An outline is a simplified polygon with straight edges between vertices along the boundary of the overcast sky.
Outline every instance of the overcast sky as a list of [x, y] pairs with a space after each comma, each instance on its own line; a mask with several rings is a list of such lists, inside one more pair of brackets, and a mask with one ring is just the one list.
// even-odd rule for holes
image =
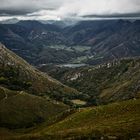
[[84, 19], [88, 17], [93, 18], [101, 17], [99, 18], [108, 17], [140, 17], [140, 0], [0, 0], [0, 20], [4, 20], [14, 18], [16, 18], [20, 20], [34, 20], [32, 19], [41, 20], [59, 20], [67, 18], [78, 19]]

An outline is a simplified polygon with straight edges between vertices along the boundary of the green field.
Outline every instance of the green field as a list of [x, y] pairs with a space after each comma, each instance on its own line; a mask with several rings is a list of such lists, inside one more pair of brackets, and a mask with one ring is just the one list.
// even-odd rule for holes
[[51, 45], [53, 46], [49, 46], [47, 47], [52, 48], [58, 50], [62, 50], [73, 51], [77, 51], [81, 52], [90, 50], [92, 48], [89, 46], [72, 46], [68, 47], [70, 46], [60, 45]]

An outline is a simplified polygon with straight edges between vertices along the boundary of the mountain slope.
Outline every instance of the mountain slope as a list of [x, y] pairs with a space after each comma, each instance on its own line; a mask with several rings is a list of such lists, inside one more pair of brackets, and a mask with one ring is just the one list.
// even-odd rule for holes
[[24, 90], [29, 92], [33, 94], [42, 95], [49, 95], [50, 97], [57, 98], [60, 100], [65, 97], [68, 98], [73, 95], [75, 96], [79, 93], [77, 91], [62, 84], [56, 80], [52, 78], [46, 74], [39, 71], [30, 65], [28, 63], [6, 48], [1, 43], [0, 48], [0, 84], [8, 88], [16, 90]]
[[118, 103], [115, 103], [103, 106], [96, 107], [77, 110], [77, 112], [72, 114], [68, 116], [62, 120], [54, 122], [52, 125], [48, 126], [44, 124], [31, 131], [26, 134], [22, 134], [18, 133], [13, 136], [8, 135], [3, 138], [10, 138], [18, 140], [24, 140], [22, 139], [31, 140], [37, 139], [46, 140], [52, 140], [52, 139], [56, 140], [60, 139], [64, 140], [71, 139], [75, 140], [88, 139], [105, 139], [109, 140], [116, 139], [139, 139], [139, 135], [140, 127], [139, 128], [140, 120], [140, 109], [139, 111], [140, 100], [131, 100], [122, 102]]
[[[70, 26], [66, 26], [65, 28], [61, 28], [53, 24], [44, 24], [37, 21], [20, 21], [19, 23], [10, 25], [4, 24], [0, 24], [0, 41], [4, 44], [10, 49], [14, 51], [25, 59], [34, 64], [37, 65], [44, 63], [65, 63], [78, 57], [80, 57], [74, 52], [67, 51], [61, 50], [57, 50], [57, 46], [55, 49], [55, 46], [60, 45], [60, 46], [64, 45], [66, 48], [79, 46], [83, 46], [92, 47], [89, 51], [84, 52], [79, 55], [89, 58], [83, 63], [94, 64], [98, 64], [103, 63], [110, 60], [115, 59], [127, 57], [138, 56], [140, 55], [140, 40], [139, 42], [140, 34], [140, 20], [133, 21], [125, 20], [101, 20], [97, 21], [82, 21]], [[41, 58], [43, 52], [47, 50], [47, 55], [43, 55]], [[52, 45], [54, 49], [50, 48]], [[65, 57], [67, 54], [67, 58]]]
[[89, 64], [99, 64], [105, 62], [109, 60], [125, 57], [139, 56], [140, 54], [140, 44], [139, 40], [140, 36], [140, 21], [138, 20], [133, 22], [125, 20], [100, 20], [98, 21], [84, 21], [80, 22], [74, 26], [64, 29], [64, 33], [70, 41], [69, 42], [73, 45], [81, 45], [92, 46], [91, 49], [91, 53], [92, 53], [94, 57], [88, 61], [86, 62]]
[[90, 104], [95, 104], [93, 105], [112, 102], [130, 99], [135, 98], [139, 98], [140, 96], [140, 59], [138, 58], [133, 58], [135, 59], [130, 59], [118, 60], [93, 67], [93, 66], [78, 68], [73, 69], [65, 68], [59, 68], [55, 67], [50, 69], [49, 67], [44, 67], [40, 68], [41, 70], [45, 72], [45, 71], [55, 78], [68, 85], [76, 89], [84, 94], [83, 98], [81, 95], [81, 99], [87, 100], [86, 101]]
[[[41, 61], [42, 64], [43, 62], [43, 60], [49, 62], [50, 63], [56, 60], [62, 62], [60, 61], [64, 61], [67, 58], [63, 55], [65, 55], [68, 53], [71, 55], [71, 52], [67, 52], [69, 51], [63, 53], [62, 55], [60, 51], [56, 52], [58, 51], [55, 50], [47, 47], [50, 45], [63, 44], [65, 44], [65, 40], [66, 40], [60, 32], [58, 27], [54, 25], [48, 24], [43, 24], [39, 22], [35, 21], [21, 21], [16, 24], [0, 24], [0, 42], [1, 42], [11, 50], [15, 52], [23, 58], [27, 60], [31, 63], [34, 64], [38, 63], [35, 60]], [[47, 53], [44, 58], [41, 54], [45, 51], [43, 50], [47, 51]], [[42, 57], [44, 59], [42, 60], [41, 59]], [[52, 58], [55, 57], [57, 58]]]
[[[90, 60], [89, 59], [89, 63], [93, 64], [97, 62], [100, 63], [106, 60], [118, 59], [124, 57], [128, 57], [139, 56], [140, 54], [140, 39], [139, 41], [140, 35], [140, 26], [139, 21], [136, 21], [133, 23], [126, 22], [120, 21], [120, 23], [122, 26], [116, 31], [110, 35], [105, 39], [102, 39], [99, 43], [95, 44], [91, 51], [95, 54], [94, 58]], [[102, 34], [100, 34], [95, 37], [100, 38], [101, 35], [102, 37]], [[107, 35], [105, 34], [104, 34], [105, 36]], [[93, 59], [96, 58], [96, 60]]]
[[68, 106], [65, 105], [61, 103], [56, 103], [50, 100], [48, 100], [45, 98], [29, 94], [25, 92], [21, 91], [15, 91], [9, 90], [0, 86], [0, 126], [3, 127], [13, 129], [22, 128], [26, 128], [34, 126], [45, 121], [49, 121], [50, 118], [63, 112], [68, 109]]
[[140, 111], [138, 107], [140, 105], [140, 101], [138, 100], [136, 101], [130, 101], [107, 105], [109, 106], [103, 106], [95, 108], [86, 109], [80, 112], [78, 112], [60, 122], [55, 124], [51, 126], [43, 132], [46, 133], [56, 132], [56, 136], [57, 135], [61, 137], [67, 137], [84, 138], [92, 137], [99, 138], [102, 136], [106, 138], [110, 136], [110, 138], [114, 136], [116, 138], [130, 138], [136, 135], [138, 138], [138, 133], [140, 130], [139, 126], [140, 118]]

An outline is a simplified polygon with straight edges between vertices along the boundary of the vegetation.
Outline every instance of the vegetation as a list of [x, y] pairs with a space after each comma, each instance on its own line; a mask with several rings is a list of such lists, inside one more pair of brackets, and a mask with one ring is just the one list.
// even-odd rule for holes
[[[30, 65], [25, 61], [7, 49], [2, 45], [0, 45], [0, 128], [0, 139], [5, 140], [46, 140], [71, 139], [75, 140], [88, 139], [137, 139], [140, 135], [140, 112], [139, 108], [140, 104], [140, 80], [140, 63], [139, 59], [126, 59], [118, 61], [119, 60], [92, 67], [92, 66], [76, 68], [60, 68], [54, 69], [45, 67], [45, 71], [49, 71], [49, 74], [65, 83], [67, 86], [52, 78], [46, 74], [38, 70]], [[72, 105], [75, 108], [71, 108], [64, 104]], [[91, 106], [87, 108], [82, 108], [80, 107]], [[59, 102], [59, 101], [63, 101], [65, 104]], [[72, 89], [68, 86], [74, 87]], [[117, 102], [115, 103], [109, 103], [111, 102]], [[108, 104], [106, 105], [100, 105], [102, 104]]]
[[78, 110], [78, 112], [59, 122], [51, 126], [46, 129], [44, 129], [42, 133], [48, 134], [56, 132], [55, 134], [61, 137], [80, 138], [84, 138], [92, 137], [99, 138], [104, 137], [106, 138], [110, 136], [119, 138], [123, 138], [127, 139], [129, 138], [138, 137], [138, 133], [140, 129], [139, 127], [140, 119], [140, 112], [139, 108], [140, 100], [136, 100], [136, 101], [132, 100], [120, 103], [116, 103], [105, 106], [100, 106], [100, 107], [84, 109], [79, 112]]
[[34, 62], [34, 58], [32, 62], [36, 65], [46, 64], [50, 63], [57, 64], [61, 64], [66, 63], [83, 55], [83, 53], [79, 51], [72, 49], [68, 47], [63, 49], [63, 48], [60, 49], [59, 47], [61, 46], [45, 46], [47, 47], [43, 47], [38, 50], [36, 54], [36, 62]]
[[46, 121], [48, 121], [50, 118], [51, 117], [63, 112], [68, 109], [68, 106], [58, 102], [54, 102], [51, 100], [46, 99], [38, 96], [32, 95], [29, 94], [22, 91], [18, 92], [19, 91], [12, 91], [2, 87], [0, 87], [0, 126], [12, 129], [19, 128], [25, 128], [34, 126], [39, 123]]
[[39, 71], [30, 65], [25, 61], [12, 52], [7, 49], [2, 45], [0, 45], [0, 57], [1, 55], [0, 64], [0, 84], [3, 86], [12, 90], [22, 90], [29, 93], [41, 96], [48, 96], [48, 94], [51, 98], [56, 99], [60, 101], [71, 98], [71, 94], [73, 98], [76, 98], [79, 93], [78, 91], [63, 84], [56, 80], [52, 78], [46, 74]]
[[95, 66], [84, 67], [72, 69], [73, 68], [62, 68], [54, 67], [48, 68], [50, 67], [43, 67], [39, 69], [45, 72], [45, 71], [50, 75], [55, 78], [68, 85], [76, 89], [82, 93], [78, 96], [79, 99], [87, 101], [87, 106], [93, 105], [106, 104], [110, 102], [126, 100], [134, 98], [139, 98], [140, 88], [139, 84], [140, 74], [140, 70], [139, 72], [140, 66], [140, 59], [138, 58], [139, 59], [133, 58], [135, 59], [128, 59], [118, 60], [100, 65]]
[[0, 68], [0, 85], [6, 85], [11, 89], [16, 90], [20, 90], [25, 89], [23, 90], [28, 90], [32, 85], [31, 81], [26, 81], [19, 79], [19, 71], [18, 73], [19, 69], [18, 68], [14, 68], [9, 66], [10, 67], [6, 67]]
[[30, 130], [22, 135], [19, 130], [15, 136], [6, 136], [10, 139], [17, 139], [21, 140], [26, 139], [26, 140], [31, 139], [29, 140], [39, 139], [43, 140], [60, 139], [71, 139], [75, 140], [88, 139], [134, 139], [139, 138], [139, 134], [140, 128], [139, 126], [140, 122], [140, 109], [139, 111], [140, 100], [131, 100], [122, 102], [118, 103], [115, 103], [107, 105], [82, 109], [66, 117], [61, 120], [55, 122], [48, 126], [45, 123], [40, 126], [36, 127], [34, 130]]

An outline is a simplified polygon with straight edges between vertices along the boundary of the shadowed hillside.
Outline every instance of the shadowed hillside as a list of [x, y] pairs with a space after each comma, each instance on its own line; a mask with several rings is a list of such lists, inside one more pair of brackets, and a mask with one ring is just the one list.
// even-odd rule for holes
[[50, 118], [53, 117], [58, 114], [63, 112], [68, 109], [68, 106], [58, 102], [58, 103], [52, 101], [47, 99], [48, 98], [44, 98], [37, 96], [28, 94], [28, 93], [21, 91], [14, 91], [6, 89], [7, 88], [0, 87], [0, 126], [12, 129], [19, 128], [26, 128], [34, 126], [45, 121], [49, 121]]
[[1, 44], [0, 47], [0, 84], [10, 89], [17, 90], [22, 90], [27, 91], [33, 94], [40, 95], [48, 95], [53, 98], [58, 98], [56, 99], [62, 100], [63, 97], [70, 98], [68, 97], [72, 95], [75, 96], [78, 94], [79, 94], [76, 90], [68, 87], [62, 84], [58, 81], [52, 78], [46, 74], [39, 71], [30, 65], [25, 61], [21, 58], [16, 55]]

